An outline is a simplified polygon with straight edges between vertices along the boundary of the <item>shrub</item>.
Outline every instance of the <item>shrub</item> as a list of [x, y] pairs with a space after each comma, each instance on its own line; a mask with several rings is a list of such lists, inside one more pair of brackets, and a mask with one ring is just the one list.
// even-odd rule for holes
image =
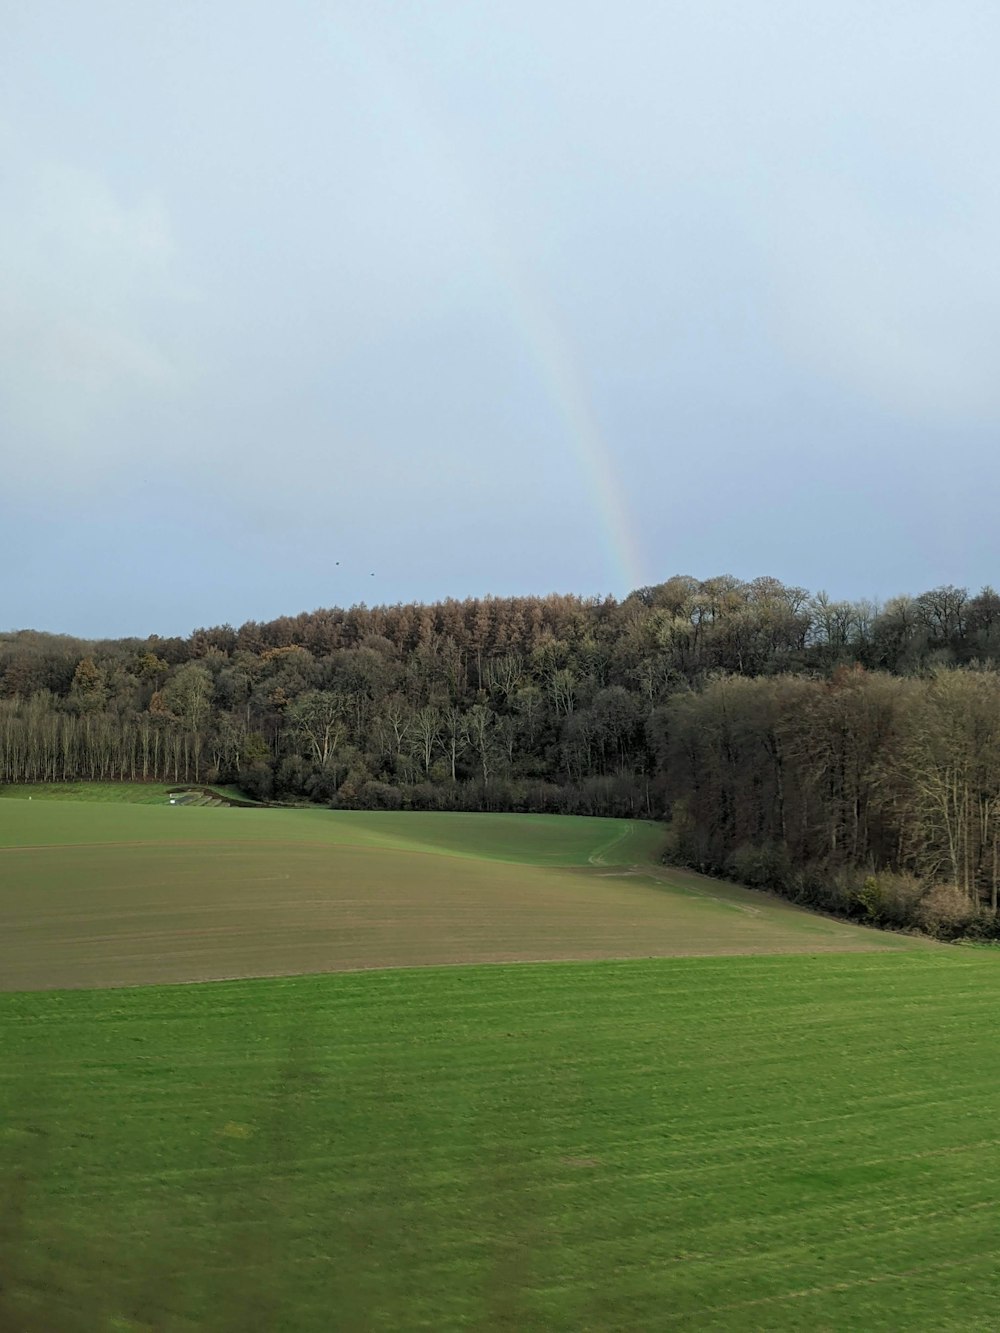
[[917, 909], [917, 922], [927, 933], [942, 939], [954, 939], [966, 931], [978, 914], [975, 906], [963, 891], [953, 884], [937, 884], [924, 895]]
[[285, 756], [279, 764], [275, 780], [275, 786], [278, 791], [300, 794], [307, 791], [311, 772], [309, 764], [301, 757], [297, 755]]
[[997, 943], [1000, 939], [1000, 914], [989, 909], [979, 911], [979, 913], [970, 921], [964, 932], [965, 938], [975, 941]]
[[262, 762], [254, 762], [251, 766], [241, 769], [240, 782], [241, 789], [249, 795], [259, 800], [267, 799], [271, 795], [273, 788], [273, 774], [269, 765]]
[[925, 893], [925, 885], [912, 874], [895, 874], [883, 871], [865, 876], [860, 888], [855, 891], [854, 898], [866, 921], [873, 925], [900, 928], [915, 925], [919, 919], [920, 905]]
[[688, 865], [705, 872], [712, 868], [707, 853], [707, 839], [702, 828], [690, 813], [685, 799], [679, 799], [674, 802], [670, 815], [668, 849], [667, 857], [679, 864]]
[[371, 780], [363, 783], [357, 788], [354, 801], [355, 808], [362, 810], [398, 810], [402, 808], [403, 802], [402, 792], [397, 788], [383, 782]]
[[761, 888], [784, 889], [793, 877], [787, 850], [779, 844], [766, 843], [762, 844], [745, 844], [739, 847], [727, 858], [724, 869], [727, 876], [750, 887]]

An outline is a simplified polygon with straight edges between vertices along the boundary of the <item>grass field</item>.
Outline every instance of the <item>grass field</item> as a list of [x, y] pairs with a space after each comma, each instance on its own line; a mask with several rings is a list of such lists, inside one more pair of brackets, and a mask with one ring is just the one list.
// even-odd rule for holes
[[65, 783], [34, 783], [0, 784], [0, 799], [43, 800], [73, 801], [73, 802], [160, 805], [168, 802], [169, 786], [161, 783], [142, 783], [69, 782]]
[[[624, 821], [171, 807], [161, 792], [154, 803], [0, 800], [0, 1011], [0, 1333], [214, 1333], [349, 1330], [994, 1330], [1000, 1293], [1000, 1140], [994, 1018], [1000, 992], [997, 955], [868, 931], [799, 911], [785, 902], [657, 865], [660, 829]], [[330, 973], [176, 986], [127, 984], [278, 973]], [[509, 960], [518, 966], [413, 966]]]
[[171, 807], [164, 796], [156, 806], [44, 800], [0, 802], [0, 989], [130, 985], [413, 965], [702, 954], [929, 947], [920, 943], [821, 918], [780, 901], [656, 864], [663, 831], [652, 823], [542, 816], [364, 813]]
[[0, 1261], [9, 1279], [0, 1327], [41, 1333], [124, 1330], [533, 1329], [993, 1330], [1000, 1296], [1000, 1169], [995, 1021], [1000, 973], [992, 956], [946, 949], [918, 953], [710, 959], [401, 971], [159, 989], [4, 996], [1, 1030]]
[[[68, 782], [64, 783], [36, 783], [0, 784], [0, 799], [78, 801], [103, 803], [157, 805], [168, 804], [171, 792], [179, 790], [175, 784], [116, 782]], [[249, 805], [259, 804], [233, 785], [217, 785], [205, 787], [192, 783], [202, 790], [218, 793], [220, 797]]]

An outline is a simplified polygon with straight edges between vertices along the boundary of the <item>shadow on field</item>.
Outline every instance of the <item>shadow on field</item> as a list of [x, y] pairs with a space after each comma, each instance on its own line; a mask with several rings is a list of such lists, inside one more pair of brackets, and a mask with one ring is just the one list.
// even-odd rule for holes
[[495, 1151], [487, 1168], [489, 1178], [483, 1193], [491, 1214], [484, 1218], [489, 1237], [486, 1267], [482, 1291], [485, 1328], [523, 1330], [541, 1327], [532, 1313], [532, 1291], [537, 1282], [536, 1258], [546, 1239], [537, 1208], [531, 1170], [514, 1150], [501, 1148]]
[[311, 1219], [297, 1216], [296, 1177], [309, 1168], [296, 1158], [301, 1124], [321, 1080], [305, 1037], [290, 1035], [270, 1081], [245, 1120], [226, 1122], [178, 1189], [176, 1171], [137, 1180], [136, 1197], [128, 1198], [121, 1180], [111, 1181], [94, 1167], [115, 1158], [126, 1122], [110, 1123], [82, 1172], [74, 1153], [81, 1135], [56, 1110], [41, 1084], [24, 1082], [13, 1099], [16, 1115], [0, 1137], [0, 1333], [189, 1333], [194, 1328], [229, 1333], [297, 1327], [301, 1309], [295, 1274], [296, 1244], [305, 1240], [323, 1248], [309, 1259], [338, 1258], [334, 1280], [325, 1282], [322, 1305], [309, 1311], [308, 1327], [367, 1328], [369, 1306], [356, 1282], [357, 1263], [343, 1262], [377, 1244], [378, 1236], [355, 1234], [346, 1218], [341, 1235], [314, 1236]]
[[[454, 1109], [455, 1155], [445, 1155], [458, 1176], [443, 1184], [435, 1168], [413, 1179], [389, 1169], [366, 1172], [364, 1161], [378, 1161], [379, 1109], [405, 1118], [408, 1085], [394, 1066], [379, 1066], [377, 1051], [365, 1067], [361, 1096], [338, 1085], [322, 1034], [301, 1026], [266, 1035], [276, 1054], [264, 1084], [225, 1103], [238, 1118], [220, 1123], [216, 1107], [199, 1105], [193, 1086], [190, 1142], [161, 1144], [155, 1100], [143, 1115], [76, 1124], [37, 1065], [20, 1081], [13, 1120], [0, 1137], [0, 1333], [245, 1333], [249, 1330], [366, 1330], [432, 1326], [436, 1313], [482, 1329], [544, 1329], [545, 1249], [553, 1241], [541, 1211], [537, 1167], [545, 1133], [546, 1078], [563, 1082], [563, 1107], [575, 1071], [548, 1071], [518, 1090], [516, 1120], [502, 1085], [490, 1101], [471, 1100]], [[444, 1214], [453, 1238], [440, 1253], [431, 1239]], [[339, 1134], [339, 1115], [354, 1116], [352, 1131]], [[409, 1142], [419, 1160], [420, 1142]]]

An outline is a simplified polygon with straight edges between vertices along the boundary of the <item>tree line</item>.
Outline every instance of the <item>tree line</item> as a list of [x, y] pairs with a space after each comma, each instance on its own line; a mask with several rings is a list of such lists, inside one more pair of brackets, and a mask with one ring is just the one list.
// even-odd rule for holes
[[996, 933], [1000, 868], [1000, 675], [992, 668], [934, 668], [919, 676], [901, 677], [841, 666], [825, 679], [785, 674], [768, 678], [720, 677], [699, 691], [676, 696], [657, 714], [659, 768], [666, 774], [673, 853], [683, 862], [882, 926], [919, 925], [935, 934]]
[[482, 809], [670, 818], [671, 850], [679, 860], [881, 924], [920, 924], [939, 933], [992, 929], [997, 910], [1000, 761], [1000, 594], [946, 587], [885, 602], [839, 601], [770, 579], [677, 577], [622, 599], [563, 596], [450, 600], [438, 604], [326, 609], [269, 622], [198, 629], [189, 636], [92, 642], [28, 631], [0, 635], [0, 781], [135, 780], [236, 784], [256, 799], [312, 801], [355, 808]]

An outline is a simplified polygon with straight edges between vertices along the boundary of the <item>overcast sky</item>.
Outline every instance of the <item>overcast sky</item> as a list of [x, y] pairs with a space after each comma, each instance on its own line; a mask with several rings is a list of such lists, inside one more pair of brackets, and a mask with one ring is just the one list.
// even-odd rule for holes
[[557, 590], [618, 595], [676, 573], [769, 575], [841, 596], [887, 596], [946, 583], [1000, 582], [1000, 98], [1000, 6], [963, 0], [688, 0], [614, 5], [577, 0], [308, 3], [0, 0], [0, 629], [33, 627], [92, 635], [170, 633], [334, 605]]

